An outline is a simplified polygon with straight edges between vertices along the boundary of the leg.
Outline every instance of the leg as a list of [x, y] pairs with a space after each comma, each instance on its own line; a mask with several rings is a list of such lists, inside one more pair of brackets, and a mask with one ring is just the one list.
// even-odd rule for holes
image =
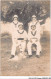
[[26, 58], [25, 51], [26, 45], [26, 41], [24, 41], [20, 43], [20, 51], [21, 53], [20, 54], [22, 58]]
[[30, 42], [28, 42], [27, 47], [28, 51], [28, 55], [32, 55], [32, 50], [31, 49], [32, 43]]
[[16, 45], [17, 44], [13, 43], [11, 52], [12, 53], [10, 54], [15, 56], [16, 46]]
[[26, 41], [25, 41], [21, 42], [21, 44], [20, 51], [25, 52], [26, 45]]
[[41, 45], [39, 41], [38, 41], [36, 45], [37, 45], [37, 50], [36, 55], [40, 55], [41, 49]]

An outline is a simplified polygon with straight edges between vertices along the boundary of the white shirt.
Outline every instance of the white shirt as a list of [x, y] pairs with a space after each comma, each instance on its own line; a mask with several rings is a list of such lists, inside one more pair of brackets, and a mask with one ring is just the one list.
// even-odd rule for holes
[[12, 39], [17, 39], [18, 40], [20, 38], [24, 38], [22, 39], [27, 40], [27, 32], [25, 30], [19, 31], [21, 30], [16, 30], [12, 37]]
[[39, 22], [33, 24], [36, 24], [36, 29], [34, 30], [34, 34], [36, 30], [36, 34], [34, 36], [30, 33], [32, 32], [31, 25], [33, 25], [31, 21], [29, 24], [28, 35], [28, 40], [32, 39], [30, 38], [35, 38], [40, 39], [40, 33], [41, 29], [40, 24]]
[[21, 22], [18, 21], [16, 24], [13, 22], [10, 24], [10, 30], [12, 35], [14, 35], [16, 30], [20, 29], [18, 27], [18, 26]]

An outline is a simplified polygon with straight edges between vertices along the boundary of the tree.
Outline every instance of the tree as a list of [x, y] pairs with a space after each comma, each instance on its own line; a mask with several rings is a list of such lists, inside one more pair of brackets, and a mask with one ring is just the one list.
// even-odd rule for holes
[[11, 1], [12, 2], [8, 1], [2, 1], [1, 12], [2, 16], [1, 17], [2, 20], [9, 21], [11, 22], [12, 21], [12, 17], [15, 13], [16, 14], [19, 16], [19, 20], [22, 21], [23, 21], [23, 22], [26, 26], [26, 23], [30, 21], [32, 15], [34, 14], [38, 17], [36, 18], [41, 20], [42, 18], [45, 23], [45, 19], [50, 16], [50, 1], [13, 1], [15, 2]]

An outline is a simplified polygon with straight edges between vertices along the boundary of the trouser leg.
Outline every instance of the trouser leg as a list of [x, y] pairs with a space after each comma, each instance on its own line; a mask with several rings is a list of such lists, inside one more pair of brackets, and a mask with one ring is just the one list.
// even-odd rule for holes
[[21, 42], [21, 44], [20, 51], [23, 52], [25, 51], [26, 44], [25, 40], [24, 42]]
[[15, 56], [16, 49], [16, 45], [17, 44], [13, 43], [11, 52], [12, 53], [10, 54]]
[[40, 55], [41, 47], [40, 41], [39, 43], [38, 41], [36, 44], [37, 46], [37, 50], [36, 55]]
[[32, 55], [32, 50], [31, 49], [32, 43], [30, 42], [28, 42], [27, 47], [28, 51], [28, 55]]

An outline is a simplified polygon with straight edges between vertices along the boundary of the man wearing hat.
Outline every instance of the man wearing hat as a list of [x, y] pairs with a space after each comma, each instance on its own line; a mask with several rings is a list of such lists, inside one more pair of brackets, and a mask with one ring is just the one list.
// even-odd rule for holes
[[12, 41], [14, 39], [13, 36], [14, 34], [15, 36], [14, 32], [15, 34], [15, 30], [18, 30], [18, 26], [21, 22], [18, 21], [18, 15], [14, 15], [12, 19], [13, 20], [10, 24], [10, 31], [12, 32], [10, 32], [12, 36]]
[[11, 57], [12, 59], [15, 55], [17, 45], [18, 47], [19, 45], [20, 52], [22, 53], [26, 52], [25, 51], [26, 46], [27, 34], [23, 27], [23, 23], [19, 23], [18, 26], [18, 30], [17, 28], [14, 34], [13, 35], [13, 39], [14, 37], [13, 42], [11, 53]]
[[31, 20], [28, 24], [28, 31], [32, 30], [31, 29], [31, 25], [34, 24], [39, 23], [40, 24], [38, 20], [37, 22], [37, 17], [34, 15], [33, 14]]
[[[10, 32], [12, 36], [12, 47], [13, 49], [13, 45], [15, 42], [15, 38], [17, 38], [16, 35], [17, 29], [18, 31], [18, 26], [21, 22], [18, 21], [18, 15], [15, 14], [12, 19], [13, 20], [11, 24], [10, 25], [10, 31], [12, 32]], [[11, 58], [15, 56], [13, 55], [11, 55]], [[14, 48], [13, 50], [12, 54], [14, 52]]]
[[11, 28], [14, 29], [12, 28], [18, 29], [19, 22], [20, 23], [22, 23], [18, 21], [18, 15], [14, 15], [12, 19], [13, 20], [11, 24]]
[[40, 55], [41, 50], [40, 37], [40, 33], [41, 29], [40, 24], [37, 20], [35, 15], [32, 16], [32, 21], [27, 24], [29, 25], [28, 28], [29, 28], [28, 31], [28, 39], [29, 41], [27, 45], [28, 51], [28, 55], [31, 56], [32, 56], [32, 49], [31, 51], [32, 44], [36, 44], [37, 48], [36, 52], [36, 56], [39, 57]]

